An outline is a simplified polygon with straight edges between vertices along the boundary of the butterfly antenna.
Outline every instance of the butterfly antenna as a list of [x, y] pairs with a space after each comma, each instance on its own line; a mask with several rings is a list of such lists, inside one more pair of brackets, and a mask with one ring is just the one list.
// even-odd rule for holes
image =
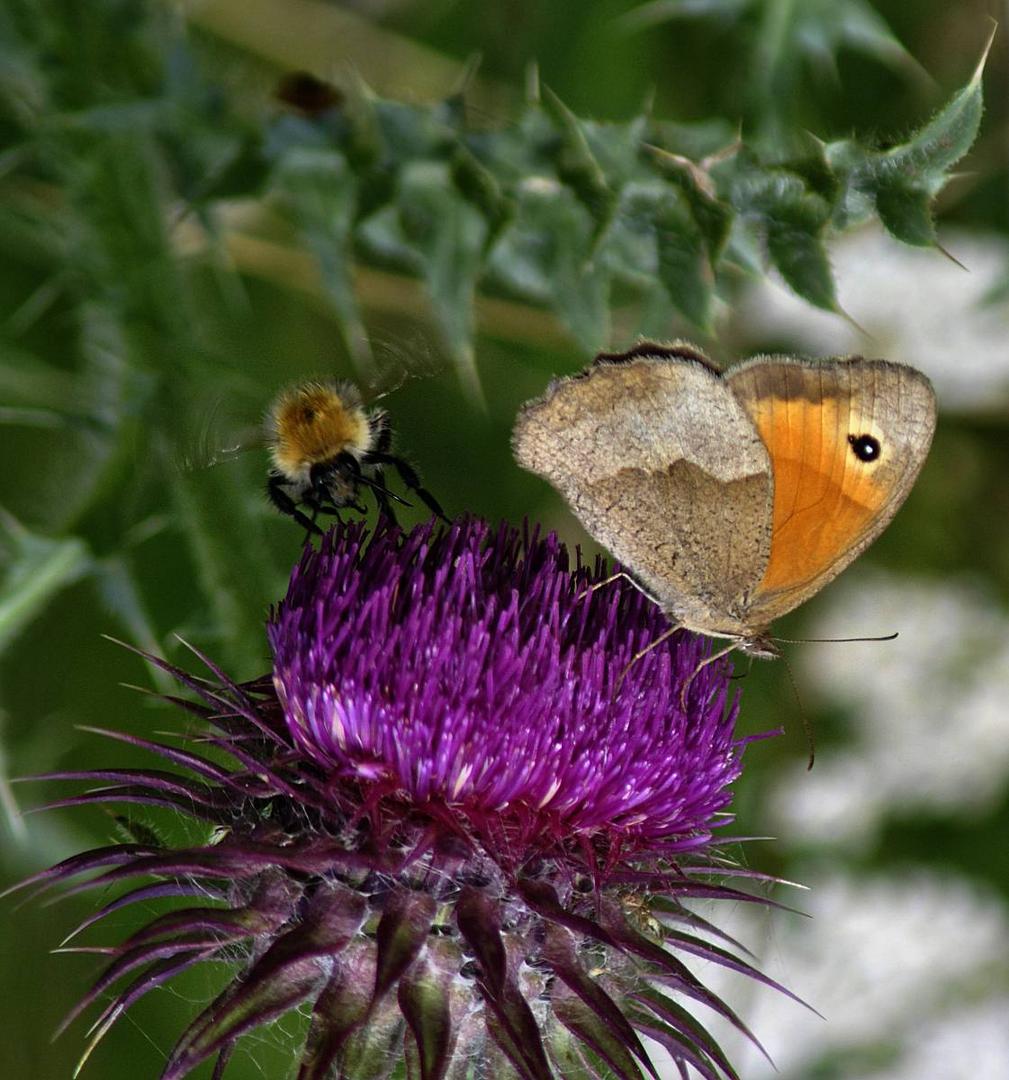
[[744, 679], [749, 676], [752, 672], [754, 658], [751, 656], [748, 658], [749, 662], [746, 671], [742, 672], [734, 673], [729, 677], [729, 681], [739, 681]]
[[796, 700], [800, 719], [806, 738], [809, 754], [808, 758], [807, 771], [812, 769], [815, 761], [815, 736], [813, 727], [804, 709], [793, 670], [786, 657], [783, 654], [780, 658], [783, 663]]
[[888, 635], [840, 638], [820, 638], [786, 639], [778, 637], [772, 638], [773, 642], [791, 644], [818, 643], [842, 643], [865, 642], [881, 642], [894, 640], [899, 636], [899, 632], [894, 632]]

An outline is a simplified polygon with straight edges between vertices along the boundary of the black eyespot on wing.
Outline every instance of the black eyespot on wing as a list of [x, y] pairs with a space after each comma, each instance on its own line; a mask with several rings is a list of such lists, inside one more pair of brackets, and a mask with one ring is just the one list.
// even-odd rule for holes
[[858, 460], [864, 463], [871, 463], [877, 461], [881, 454], [881, 444], [874, 436], [866, 434], [856, 435], [848, 435], [848, 440], [854, 454]]

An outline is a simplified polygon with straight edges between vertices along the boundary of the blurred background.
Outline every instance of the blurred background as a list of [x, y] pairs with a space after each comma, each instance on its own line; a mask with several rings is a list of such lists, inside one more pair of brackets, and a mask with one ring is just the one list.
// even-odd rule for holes
[[[781, 737], [752, 745], [738, 795], [736, 834], [776, 837], [744, 848], [750, 865], [809, 887], [775, 894], [809, 914], [726, 912], [765, 968], [821, 1012], [825, 1020], [741, 978], [719, 987], [765, 1043], [783, 1080], [998, 1080], [1009, 1076], [1009, 38], [999, 32], [986, 68], [981, 132], [935, 204], [940, 250], [902, 245], [872, 219], [826, 236], [836, 289], [809, 287], [734, 226], [724, 260], [693, 303], [653, 291], [648, 266], [614, 281], [586, 270], [605, 223], [591, 201], [602, 151], [645, 131], [695, 162], [743, 140], [773, 160], [805, 138], [887, 149], [910, 137], [969, 82], [1001, 5], [993, 0], [708, 0], [478, 3], [473, 0], [79, 0], [8, 0], [0, 11], [0, 779], [3, 884], [116, 836], [120, 823], [97, 810], [22, 816], [44, 793], [10, 779], [56, 769], [136, 764], [131, 750], [80, 730], [86, 723], [141, 733], [185, 730], [185, 717], [122, 686], [169, 687], [106, 634], [192, 666], [179, 637], [207, 651], [239, 680], [263, 674], [269, 663], [262, 620], [283, 591], [303, 535], [265, 502], [266, 453], [249, 438], [278, 388], [310, 374], [353, 378], [391, 411], [398, 444], [449, 512], [540, 521], [590, 552], [596, 550], [549, 488], [514, 465], [508, 443], [515, 410], [556, 375], [579, 370], [599, 347], [627, 348], [639, 333], [693, 339], [723, 364], [757, 352], [862, 353], [915, 363], [937, 384], [940, 429], [923, 475], [891, 528], [843, 577], [777, 628], [787, 638], [901, 633], [894, 643], [788, 645], [787, 663], [755, 665], [741, 684], [743, 734], [784, 727]], [[5, 900], [0, 932], [0, 1060], [5, 1078], [69, 1077], [85, 1043], [86, 1020], [51, 1044], [52, 1029], [95, 976], [100, 957], [49, 955], [91, 902], [70, 897], [52, 906]], [[155, 1076], [179, 1030], [213, 990], [212, 971], [150, 994], [97, 1049], [84, 1074], [102, 1080]], [[228, 1076], [283, 1078], [293, 1019], [257, 1035], [234, 1058]], [[531, 155], [546, 102], [568, 164], [545, 174]], [[500, 178], [512, 166], [524, 195], [522, 244], [510, 240]], [[745, 1080], [774, 1075], [753, 1048], [729, 1045]], [[368, 139], [377, 122], [401, 169], [392, 179]], [[587, 247], [576, 261], [564, 230], [573, 205]], [[807, 772], [802, 710], [816, 727], [818, 762]], [[445, 132], [465, 132], [471, 152], [444, 158]], [[132, 924], [126, 916], [103, 932], [114, 941]], [[337, 88], [286, 78], [303, 70]], [[465, 197], [444, 201], [447, 174]], [[551, 203], [560, 181], [577, 194]]]

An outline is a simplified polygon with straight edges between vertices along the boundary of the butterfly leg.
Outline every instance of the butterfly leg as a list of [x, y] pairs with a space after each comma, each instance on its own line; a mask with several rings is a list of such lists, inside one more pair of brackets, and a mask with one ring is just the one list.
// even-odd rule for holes
[[677, 624], [672, 625], [657, 638], [650, 642], [646, 647], [635, 654], [622, 672], [614, 690], [614, 698], [618, 694], [626, 677], [634, 665], [647, 654], [670, 638], [681, 627]]
[[733, 641], [730, 645], [714, 653], [710, 656], [699, 662], [681, 688], [680, 695], [681, 706], [686, 710], [687, 704], [687, 697], [691, 686], [694, 680], [705, 667], [725, 657], [739, 646], [739, 641]]
[[812, 769], [815, 761], [815, 733], [811, 722], [803, 707], [797, 684], [791, 667], [786, 656], [782, 656], [783, 663], [796, 700], [799, 716], [806, 739], [808, 755], [807, 771]]
[[374, 464], [391, 465], [397, 472], [405, 487], [416, 494], [432, 512], [436, 516], [449, 524], [449, 521], [437, 499], [421, 485], [419, 476], [415, 469], [405, 460], [386, 451], [376, 450], [368, 453], [363, 457], [366, 462]]
[[588, 587], [578, 598], [580, 600], [589, 597], [596, 591], [618, 580], [623, 579], [629, 583], [640, 593], [656, 605], [661, 607], [659, 601], [628, 573], [624, 571], [619, 571]]
[[284, 479], [279, 473], [270, 473], [266, 488], [267, 495], [274, 507], [282, 513], [292, 518], [296, 523], [305, 528], [308, 535], [322, 535], [322, 530], [315, 524], [314, 517], [310, 519], [298, 509], [297, 505], [284, 488]]

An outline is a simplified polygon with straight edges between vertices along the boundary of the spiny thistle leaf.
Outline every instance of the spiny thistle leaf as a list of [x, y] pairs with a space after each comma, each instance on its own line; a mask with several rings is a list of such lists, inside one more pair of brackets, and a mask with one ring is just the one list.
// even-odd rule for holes
[[351, 271], [353, 261], [351, 248], [353, 223], [357, 215], [358, 185], [350, 169], [348, 160], [330, 148], [302, 147], [285, 154], [275, 173], [275, 187], [278, 198], [282, 199], [318, 263], [322, 282], [339, 317], [338, 324], [343, 334], [345, 346], [359, 370], [367, 371], [371, 364], [370, 348], [355, 294]]
[[658, 262], [657, 273], [668, 293], [671, 301], [691, 322], [704, 329], [708, 328], [714, 281], [709, 267], [708, 250], [704, 236], [686, 198], [674, 188], [665, 192], [656, 208], [654, 222]]
[[[865, 0], [807, 0], [782, 6], [773, 0], [652, 0], [632, 9], [621, 21], [628, 30], [645, 29], [667, 21], [706, 18], [725, 23], [749, 22], [750, 26], [751, 51], [749, 80], [756, 90], [764, 89], [764, 95], [757, 95], [760, 107], [770, 113], [784, 114], [792, 107], [803, 76], [825, 70], [836, 75], [837, 54], [843, 49], [862, 53], [888, 65], [918, 71], [915, 62], [878, 12]], [[776, 98], [769, 97], [765, 91], [775, 87], [779, 92]]]
[[[895, 235], [912, 243], [933, 242], [930, 202], [976, 135], [981, 110], [980, 70], [931, 122], [900, 145], [881, 153], [849, 140], [827, 146], [808, 134], [791, 140], [803, 154], [783, 161], [751, 145], [729, 141], [720, 153], [695, 160], [680, 151], [684, 132], [641, 115], [615, 125], [581, 120], [549, 91], [505, 129], [479, 131], [444, 122], [445, 106], [411, 107], [374, 100], [370, 107], [381, 131], [388, 200], [358, 217], [354, 237], [363, 256], [424, 280], [451, 353], [468, 361], [476, 290], [498, 291], [554, 310], [586, 349], [597, 349], [607, 338], [609, 294], [616, 283], [638, 291], [645, 319], [658, 278], [675, 310], [695, 325], [708, 329], [717, 279], [730, 262], [739, 265], [736, 225], [752, 230], [770, 262], [797, 293], [818, 308], [839, 311], [827, 250], [833, 229], [849, 227], [874, 212]], [[354, 114], [330, 145], [344, 154], [359, 185], [369, 185], [375, 159], [363, 171], [354, 166]], [[762, 272], [759, 257], [749, 260], [752, 272]]]
[[[158, 356], [157, 343], [171, 336], [182, 354], [197, 355], [190, 296], [173, 251], [180, 208], [212, 252], [219, 238], [221, 201], [241, 196], [264, 201], [289, 218], [301, 245], [314, 257], [352, 359], [366, 369], [371, 355], [354, 284], [354, 263], [402, 272], [423, 284], [446, 350], [474, 395], [480, 394], [474, 359], [477, 294], [502, 295], [552, 310], [587, 352], [609, 346], [611, 302], [637, 301], [637, 329], [669, 336], [675, 318], [710, 330], [714, 302], [730, 275], [775, 268], [801, 297], [826, 310], [839, 310], [827, 251], [833, 234], [876, 215], [895, 236], [914, 244], [935, 243], [931, 201], [976, 135], [981, 112], [980, 68], [932, 121], [886, 152], [847, 139], [794, 159], [803, 138], [791, 125], [778, 145], [757, 127], [742, 145], [724, 121], [674, 125], [643, 112], [617, 124], [582, 118], [547, 89], [517, 113], [483, 129], [469, 123], [459, 94], [429, 106], [383, 99], [352, 75], [304, 105], [288, 85], [258, 117], [229, 103], [199, 65], [199, 53], [167, 20], [150, 14], [129, 47], [142, 80], [118, 73], [113, 85], [80, 100], [57, 72], [25, 68], [22, 81], [39, 82], [32, 99], [62, 107], [58, 122], [20, 127], [23, 144], [3, 180], [23, 214], [0, 213], [4, 239], [31, 234], [33, 251], [48, 244], [56, 264], [73, 266], [73, 281], [122, 339], [121, 355], [143, 355], [145, 364], [166, 373], [178, 357]], [[832, 55], [843, 44], [903, 63], [906, 54], [864, 0], [792, 5], [772, 35], [772, 11], [763, 0], [744, 3], [654, 5], [652, 15], [760, 16], [755, 54], [769, 55], [782, 71], [766, 75], [769, 101], [782, 99], [779, 77], [798, 57]], [[215, 546], [194, 535], [192, 545], [209, 584], [221, 589], [236, 620], [248, 622], [240, 602], [207, 557]], [[40, 173], [65, 193], [59, 206], [32, 196]], [[98, 13], [87, 41], [108, 43], [121, 31]], [[46, 39], [43, 26], [25, 18], [24, 63], [31, 61], [30, 33]], [[139, 335], [134, 314], [142, 310], [146, 327]], [[257, 257], [239, 244], [234, 259]], [[790, 146], [791, 159], [768, 148]], [[57, 46], [72, 51], [69, 33]]]
[[572, 190], [589, 212], [594, 222], [593, 239], [600, 236], [611, 218], [616, 199], [599, 164], [594, 158], [578, 118], [565, 106], [558, 96], [547, 88], [543, 98], [544, 110], [554, 123], [559, 137], [552, 152], [558, 178]]
[[994, 37], [994, 28], [971, 79], [934, 118], [903, 143], [881, 152], [866, 151], [848, 140], [825, 148], [827, 157], [846, 187], [835, 209], [835, 224], [846, 226], [869, 217], [873, 205], [885, 227], [900, 241], [920, 246], [936, 245], [936, 235], [931, 213], [932, 201], [947, 181], [950, 169], [966, 154], [977, 135], [983, 111], [983, 91], [981, 79]]

